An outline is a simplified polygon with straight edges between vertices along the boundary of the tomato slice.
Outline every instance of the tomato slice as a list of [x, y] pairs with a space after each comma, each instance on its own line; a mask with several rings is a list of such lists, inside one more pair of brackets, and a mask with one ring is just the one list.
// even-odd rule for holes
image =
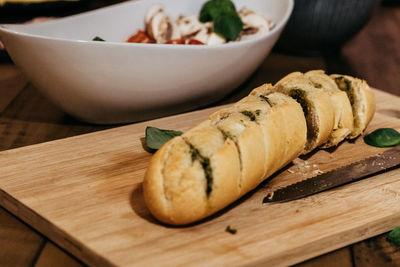
[[204, 43], [198, 40], [194, 39], [189, 39], [189, 42], [188, 40], [187, 44], [192, 45], [205, 45]]
[[182, 38], [178, 38], [180, 39], [174, 39], [166, 42], [166, 44], [185, 44], [185, 40]]
[[[156, 41], [149, 37], [147, 33], [146, 32], [142, 30], [138, 30], [137, 32], [128, 38], [125, 42], [132, 43], [156, 43], [154, 42]], [[174, 39], [166, 42], [166, 44], [177, 44], [182, 45], [186, 44], [191, 45], [204, 45], [204, 43], [198, 40], [194, 39], [185, 40], [184, 38], [180, 38], [178, 39]]]
[[155, 43], [155, 41], [150, 38], [145, 31], [141, 30], [138, 30], [135, 34], [129, 37], [126, 41], [126, 42], [135, 43]]

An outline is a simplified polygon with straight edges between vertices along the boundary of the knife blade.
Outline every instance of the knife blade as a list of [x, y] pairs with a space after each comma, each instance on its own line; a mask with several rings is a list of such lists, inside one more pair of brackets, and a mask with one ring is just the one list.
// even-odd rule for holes
[[285, 202], [302, 198], [333, 188], [370, 177], [375, 174], [377, 174], [394, 169], [400, 166], [400, 146], [395, 147], [375, 156], [367, 158], [362, 160], [310, 178], [273, 191], [275, 192], [270, 193], [263, 199], [263, 203], [278, 203]]

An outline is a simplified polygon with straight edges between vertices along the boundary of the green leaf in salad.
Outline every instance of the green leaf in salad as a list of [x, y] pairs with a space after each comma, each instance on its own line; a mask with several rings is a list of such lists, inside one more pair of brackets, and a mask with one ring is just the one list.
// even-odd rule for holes
[[100, 37], [96, 36], [91, 40], [94, 41], [106, 41]]
[[239, 36], [241, 32], [243, 27], [243, 23], [239, 16], [236, 12], [231, 12], [217, 17], [214, 21], [214, 32], [223, 36], [229, 41], [233, 41], [237, 39]]
[[236, 11], [235, 6], [231, 0], [210, 0], [203, 5], [200, 12], [199, 20], [204, 23], [205, 22], [211, 21], [214, 23], [214, 27], [213, 31], [218, 34], [222, 36], [229, 41], [236, 40], [239, 36], [243, 28], [243, 23]]
[[213, 21], [214, 19], [222, 14], [226, 13], [235, 12], [236, 10], [234, 4], [230, 1], [232, 0], [210, 0], [205, 3], [201, 8], [199, 20], [204, 23], [204, 22]]
[[180, 131], [169, 130], [161, 129], [154, 127], [150, 126], [146, 127], [146, 146], [151, 149], [156, 150], [157, 150], [165, 143], [174, 137], [182, 135], [182, 132]]
[[396, 227], [389, 233], [387, 237], [387, 241], [392, 244], [398, 246], [400, 246], [400, 227]]
[[395, 146], [400, 144], [400, 133], [397, 131], [391, 128], [380, 128], [365, 136], [364, 138], [364, 142], [369, 145], [377, 147], [386, 147]]

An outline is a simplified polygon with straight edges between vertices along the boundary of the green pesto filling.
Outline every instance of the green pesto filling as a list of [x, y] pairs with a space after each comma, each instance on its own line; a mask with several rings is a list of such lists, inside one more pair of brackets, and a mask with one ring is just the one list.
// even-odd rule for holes
[[274, 105], [267, 96], [261, 95], [259, 97], [268, 103], [269, 106], [272, 107]]
[[201, 154], [198, 149], [197, 149], [192, 145], [190, 143], [190, 150], [192, 162], [195, 162], [193, 161], [198, 160], [200, 163], [204, 171], [207, 182], [206, 191], [207, 197], [209, 196], [212, 190], [212, 184], [213, 180], [212, 169], [210, 165], [210, 161], [209, 158], [205, 157], [202, 155]]
[[360, 120], [359, 116], [355, 115], [357, 114], [357, 108], [355, 104], [355, 100], [354, 98], [355, 92], [351, 81], [342, 76], [339, 76], [334, 79], [340, 90], [344, 91], [347, 95], [352, 107], [352, 109], [354, 120], [354, 128], [356, 128], [360, 127]]
[[342, 76], [340, 76], [335, 78], [335, 81], [338, 86], [340, 90], [345, 91], [347, 95], [352, 106], [354, 105], [354, 89], [353, 89], [351, 81]]
[[316, 88], [321, 89], [322, 88], [322, 84], [313, 82], [313, 86]]
[[289, 96], [296, 100], [301, 106], [306, 120], [307, 129], [307, 138], [308, 142], [307, 146], [309, 146], [318, 134], [318, 130], [314, 129], [312, 116], [310, 114], [310, 109], [306, 99], [305, 92], [304, 90], [298, 89], [294, 89], [289, 92]]
[[256, 120], [256, 116], [253, 112], [249, 111], [245, 110], [247, 111], [242, 111], [241, 113], [246, 116], [250, 118], [251, 121], [255, 121]]
[[300, 89], [294, 89], [289, 92], [289, 96], [296, 100], [301, 106], [303, 110], [305, 117], [307, 117], [309, 113], [308, 107], [305, 94], [305, 91]]
[[220, 129], [218, 130], [222, 133], [224, 140], [225, 140], [229, 139], [234, 140], [234, 139], [231, 133], [229, 132], [224, 131]]

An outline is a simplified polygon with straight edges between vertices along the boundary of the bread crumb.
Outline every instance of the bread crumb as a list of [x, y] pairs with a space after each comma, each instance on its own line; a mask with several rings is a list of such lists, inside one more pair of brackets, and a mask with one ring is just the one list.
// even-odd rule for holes
[[317, 169], [318, 170], [314, 170], [313, 173], [314, 174], [318, 175], [323, 173], [321, 170]]
[[294, 173], [295, 172], [304, 177], [305, 178], [313, 176], [324, 173], [319, 169], [319, 165], [315, 163], [310, 163], [309, 161], [305, 160], [304, 161], [299, 158], [298, 158], [293, 161], [294, 166], [293, 169], [295, 170], [291, 170], [290, 173]]

